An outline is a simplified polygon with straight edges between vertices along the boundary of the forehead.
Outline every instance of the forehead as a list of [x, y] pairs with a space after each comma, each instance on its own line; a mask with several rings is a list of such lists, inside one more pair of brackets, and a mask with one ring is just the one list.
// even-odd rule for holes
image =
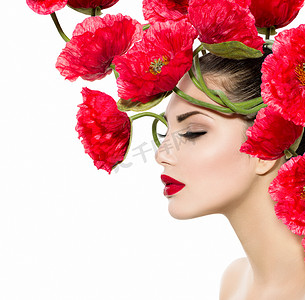
[[[223, 114], [191, 103], [182, 98], [176, 94], [173, 94], [165, 112], [166, 117], [169, 118], [172, 116], [194, 110], [200, 111], [210, 115], [214, 117], [217, 116], [228, 116], [227, 114]], [[180, 81], [178, 85], [178, 88], [188, 95], [194, 98], [210, 104], [219, 105], [211, 99], [204, 93], [197, 88], [191, 80], [187, 73]], [[209, 83], [209, 87], [216, 90], [221, 88], [214, 85], [216, 84]]]

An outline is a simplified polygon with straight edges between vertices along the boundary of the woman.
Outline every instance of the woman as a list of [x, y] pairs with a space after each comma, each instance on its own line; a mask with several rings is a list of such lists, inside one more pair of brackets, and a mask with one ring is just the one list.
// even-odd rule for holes
[[[165, 138], [156, 154], [156, 161], [164, 167], [161, 179], [166, 185], [164, 190], [170, 214], [176, 219], [188, 219], [216, 213], [226, 216], [234, 229], [246, 253], [247, 257], [236, 260], [228, 267], [223, 276], [220, 294], [220, 299], [305, 299], [305, 277], [304, 250], [301, 244], [302, 236], [295, 235], [275, 216], [274, 203], [268, 192], [269, 185], [277, 175], [282, 164], [286, 162], [285, 157], [274, 160], [263, 160], [238, 151], [246, 139], [246, 129], [254, 122], [240, 115], [225, 114], [191, 104], [175, 94], [171, 99], [164, 115], [168, 122], [168, 130]], [[263, 59], [251, 59], [240, 61], [225, 59], [209, 54], [202, 57], [201, 64], [204, 79], [210, 89], [224, 91], [234, 101], [248, 100], [260, 94], [261, 76], [260, 70]], [[204, 102], [216, 104], [197, 88], [186, 74], [177, 86], [185, 93]], [[177, 140], [180, 140], [180, 145], [176, 148]]]
[[[74, 81], [79, 77], [91, 81], [103, 78], [113, 72], [117, 80], [119, 102], [104, 93], [83, 88], [84, 103], [80, 104], [76, 129], [87, 153], [93, 160], [96, 167], [110, 172], [124, 160], [130, 146], [133, 120], [146, 115], [167, 123], [162, 116], [151, 112], [143, 113], [159, 103], [171, 92], [175, 92], [165, 114], [169, 126], [167, 134], [156, 155], [157, 162], [165, 168], [161, 178], [165, 185], [164, 194], [168, 197], [170, 214], [176, 219], [189, 219], [219, 212], [228, 218], [243, 246], [248, 257], [232, 262], [222, 278], [221, 299], [303, 299], [305, 294], [304, 251], [305, 219], [302, 215], [305, 210], [299, 211], [305, 196], [305, 179], [298, 191], [299, 200], [279, 195], [284, 186], [277, 177], [284, 173], [285, 159], [304, 152], [295, 149], [305, 123], [304, 99], [305, 95], [305, 26], [290, 33], [286, 33], [275, 44], [276, 59], [269, 64], [269, 79], [265, 81], [264, 100], [260, 98], [262, 54], [263, 45], [271, 48], [270, 34], [275, 34], [275, 28], [281, 28], [291, 22], [303, 4], [302, 0], [291, 3], [272, 1], [269, 8], [263, 1], [245, 1], [220, 0], [158, 1], [143, 1], [143, 11], [146, 25], [121, 14], [96, 16], [103, 5], [91, 7], [85, 6], [80, 10], [93, 15], [77, 25], [70, 39], [63, 33], [54, 13], [58, 6], [46, 7], [36, 1], [27, 0], [28, 5], [36, 12], [50, 14], [66, 44], [57, 59], [56, 68], [67, 80]], [[192, 72], [186, 74], [203, 48], [214, 54], [204, 55], [201, 61], [202, 79], [195, 64], [197, 79]], [[276, 96], [285, 103], [284, 107], [276, 101], [257, 112]], [[285, 78], [284, 84], [275, 84], [278, 74]], [[193, 52], [194, 41], [198, 38], [201, 45]], [[259, 36], [256, 27], [267, 35], [265, 40]], [[281, 117], [270, 112], [270, 108], [280, 110]], [[154, 139], [157, 145], [156, 126], [154, 121], [153, 126]], [[126, 111], [142, 112], [129, 117]], [[289, 184], [300, 179], [295, 176], [291, 176]], [[267, 128], [268, 135], [256, 136]], [[270, 128], [280, 129], [276, 132], [268, 133]], [[256, 146], [265, 148], [256, 153]], [[272, 123], [273, 118], [284, 119]], [[298, 163], [297, 159], [291, 158], [292, 163]], [[206, 89], [203, 80], [211, 90]]]

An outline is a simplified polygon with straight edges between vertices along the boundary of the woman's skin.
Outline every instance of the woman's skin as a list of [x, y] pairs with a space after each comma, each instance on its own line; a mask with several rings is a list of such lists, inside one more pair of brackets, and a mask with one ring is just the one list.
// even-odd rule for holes
[[[156, 153], [156, 161], [164, 167], [163, 173], [185, 184], [184, 188], [172, 196], [167, 196], [169, 213], [176, 219], [188, 219], [215, 213], [221, 213], [227, 217], [235, 231], [245, 251], [247, 257], [235, 261], [228, 267], [223, 275], [220, 294], [220, 300], [288, 300], [298, 300], [305, 299], [305, 271], [304, 250], [301, 244], [302, 237], [293, 234], [276, 216], [274, 210], [274, 202], [267, 191], [272, 180], [277, 176], [277, 172], [281, 165], [285, 162], [284, 158], [273, 161], [267, 161], [252, 157], [239, 151], [240, 147], [246, 138], [247, 123], [239, 117], [216, 112], [189, 103], [175, 94], [171, 99], [166, 110], [165, 115], [168, 121], [168, 131], [164, 140]], [[189, 95], [202, 101], [215, 104], [212, 100], [194, 86], [186, 74], [179, 84], [179, 88]], [[209, 87], [213, 89], [221, 89], [215, 78], [205, 78]], [[200, 112], [186, 118], [179, 123], [176, 117], [192, 111]], [[196, 138], [191, 139], [181, 136], [187, 132], [201, 132]]]

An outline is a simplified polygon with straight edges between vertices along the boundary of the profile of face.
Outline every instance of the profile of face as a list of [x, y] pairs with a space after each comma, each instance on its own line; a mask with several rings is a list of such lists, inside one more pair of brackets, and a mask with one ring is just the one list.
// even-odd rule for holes
[[[256, 159], [239, 151], [241, 145], [247, 139], [245, 134], [247, 127], [246, 122], [239, 117], [216, 112], [190, 103], [174, 94], [167, 107], [165, 114], [168, 124], [168, 130], [165, 137], [156, 154], [156, 161], [165, 168], [163, 174], [169, 176], [186, 185], [177, 192], [173, 192], [166, 196], [169, 201], [169, 212], [175, 219], [188, 219], [215, 213], [224, 213], [238, 205], [254, 189], [257, 176], [255, 171]], [[209, 97], [195, 87], [188, 75], [185, 75], [179, 83], [179, 88], [192, 97], [209, 103], [216, 104]], [[221, 87], [206, 81], [211, 89], [222, 89]]]

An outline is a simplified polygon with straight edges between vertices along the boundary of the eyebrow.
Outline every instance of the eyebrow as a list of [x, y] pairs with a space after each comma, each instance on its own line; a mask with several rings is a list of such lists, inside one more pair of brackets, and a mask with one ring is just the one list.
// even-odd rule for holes
[[[210, 118], [213, 118], [208, 115], [199, 111], [192, 111], [179, 115], [176, 116], [177, 122], [181, 123], [183, 121], [189, 117], [193, 115], [200, 114], [204, 115]], [[168, 121], [166, 115], [163, 116], [166, 121]]]

